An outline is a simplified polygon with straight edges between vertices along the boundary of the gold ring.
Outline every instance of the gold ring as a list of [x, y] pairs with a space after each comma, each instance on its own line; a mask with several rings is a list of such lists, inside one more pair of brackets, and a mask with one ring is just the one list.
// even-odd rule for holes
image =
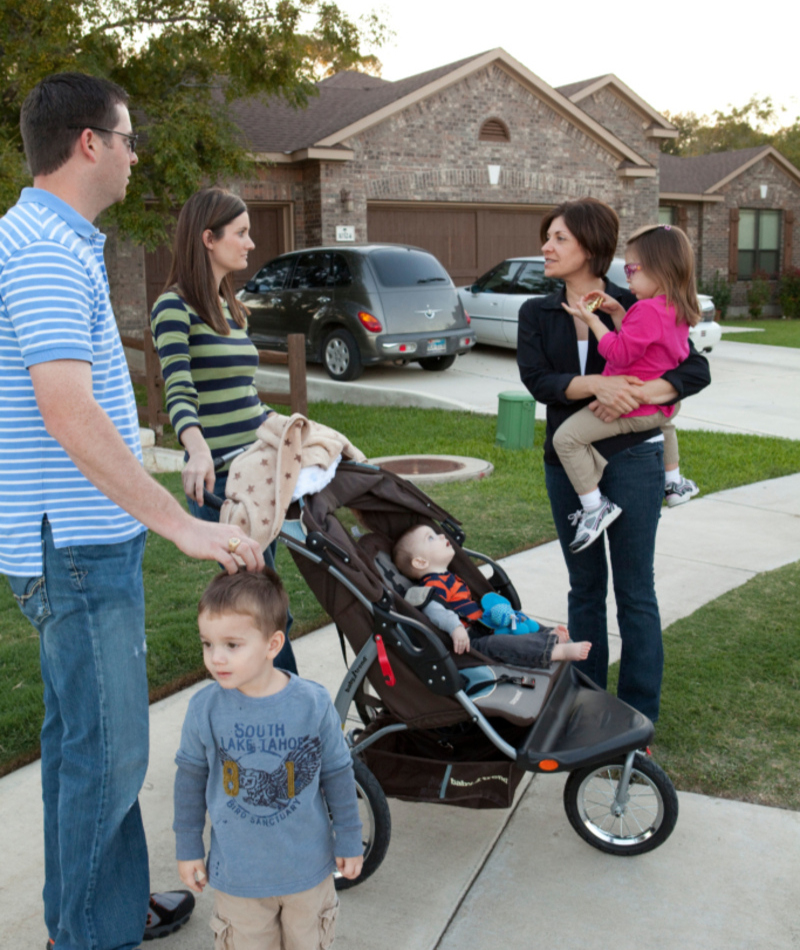
[[228, 542], [228, 548], [231, 553], [235, 553], [235, 552], [241, 543], [241, 539], [237, 537], [231, 537]]

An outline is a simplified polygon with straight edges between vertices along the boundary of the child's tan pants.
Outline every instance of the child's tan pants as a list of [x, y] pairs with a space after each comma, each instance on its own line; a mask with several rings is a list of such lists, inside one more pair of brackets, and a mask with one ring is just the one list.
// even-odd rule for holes
[[645, 416], [621, 417], [610, 424], [599, 420], [588, 407], [579, 410], [561, 424], [554, 435], [553, 445], [572, 484], [578, 494], [587, 494], [598, 486], [607, 461], [594, 447], [592, 443], [617, 435], [660, 427], [664, 436], [664, 462], [666, 467], [677, 465], [679, 461], [678, 440], [673, 422], [681, 404], [677, 403], [673, 414], [668, 418], [661, 412]]
[[232, 896], [219, 891], [215, 891], [215, 908], [210, 923], [215, 935], [215, 950], [326, 950], [333, 946], [338, 905], [332, 874], [314, 888], [296, 894], [266, 898], [244, 898]]

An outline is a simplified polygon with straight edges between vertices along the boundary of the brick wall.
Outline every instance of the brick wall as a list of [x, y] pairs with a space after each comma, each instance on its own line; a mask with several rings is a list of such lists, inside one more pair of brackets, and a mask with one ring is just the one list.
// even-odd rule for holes
[[653, 165], [658, 166], [660, 140], [647, 137], [646, 130], [651, 123], [650, 117], [637, 110], [611, 87], [607, 86], [595, 93], [580, 100], [579, 107]]

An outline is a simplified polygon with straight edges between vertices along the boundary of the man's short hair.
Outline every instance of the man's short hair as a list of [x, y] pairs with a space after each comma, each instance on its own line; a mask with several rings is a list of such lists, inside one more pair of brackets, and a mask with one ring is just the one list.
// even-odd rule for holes
[[[107, 80], [80, 73], [61, 73], [49, 76], [38, 83], [28, 94], [21, 109], [20, 126], [24, 148], [30, 171], [33, 176], [44, 175], [55, 172], [67, 162], [82, 131], [87, 128], [113, 129], [118, 121], [117, 106], [128, 104], [128, 94], [119, 86]], [[100, 132], [105, 141], [110, 141], [111, 137]]]
[[198, 605], [198, 616], [205, 613], [215, 616], [234, 613], [249, 616], [266, 638], [278, 631], [285, 632], [288, 618], [288, 596], [277, 572], [266, 566], [261, 573], [241, 571], [233, 576], [223, 572], [215, 576], [203, 594]]

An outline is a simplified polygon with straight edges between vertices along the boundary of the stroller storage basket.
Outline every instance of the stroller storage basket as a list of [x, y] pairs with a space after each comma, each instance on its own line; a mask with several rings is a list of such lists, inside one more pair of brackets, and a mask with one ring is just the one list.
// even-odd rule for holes
[[[497, 750], [478, 730], [469, 728], [457, 733], [453, 730], [419, 730], [389, 733], [358, 753], [378, 781], [387, 796], [406, 801], [446, 804], [472, 808], [508, 808], [512, 804], [515, 792], [525, 772], [506, 757], [499, 756]], [[367, 731], [372, 731], [387, 724], [379, 718]]]

